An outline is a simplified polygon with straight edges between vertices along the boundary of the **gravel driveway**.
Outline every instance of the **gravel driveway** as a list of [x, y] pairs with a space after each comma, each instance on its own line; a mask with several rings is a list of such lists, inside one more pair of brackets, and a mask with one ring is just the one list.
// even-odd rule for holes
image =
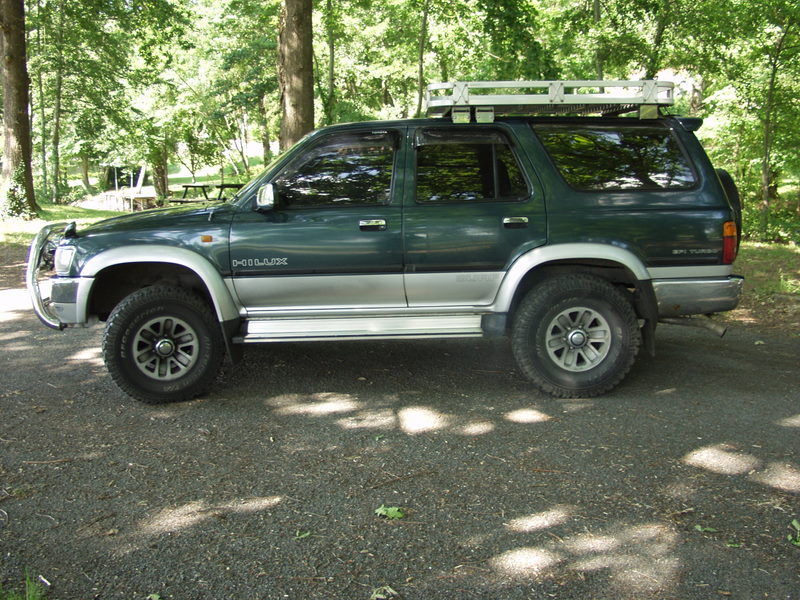
[[[658, 329], [658, 360], [642, 359], [617, 391], [596, 400], [554, 400], [531, 389], [514, 370], [506, 343], [486, 341], [296, 344], [250, 348], [243, 363], [226, 370], [208, 397], [182, 404], [151, 408], [125, 397], [112, 384], [100, 360], [100, 328], [54, 332], [37, 323], [20, 288], [20, 255], [6, 256], [0, 293], [0, 407], [0, 586], [20, 590], [26, 571], [49, 582], [48, 599], [367, 599], [396, 592], [402, 599], [800, 599], [800, 549], [789, 542], [791, 520], [800, 518], [800, 337], [733, 328], [722, 340], [705, 331], [669, 326]], [[406, 517], [393, 521], [374, 514], [379, 506], [401, 507]]]

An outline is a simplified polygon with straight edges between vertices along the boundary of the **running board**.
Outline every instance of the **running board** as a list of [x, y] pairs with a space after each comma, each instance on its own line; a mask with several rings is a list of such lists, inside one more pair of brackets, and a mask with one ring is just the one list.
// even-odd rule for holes
[[458, 337], [479, 337], [483, 335], [481, 324], [481, 315], [439, 315], [421, 316], [391, 316], [339, 317], [251, 319], [246, 322], [242, 336], [234, 338], [234, 343], [258, 343], [292, 341], [320, 341], [374, 339], [408, 339]]

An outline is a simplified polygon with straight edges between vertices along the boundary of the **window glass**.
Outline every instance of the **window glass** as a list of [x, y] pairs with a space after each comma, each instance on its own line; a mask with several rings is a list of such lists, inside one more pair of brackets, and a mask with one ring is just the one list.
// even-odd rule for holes
[[380, 132], [365, 134], [350, 134], [332, 137], [323, 141], [288, 166], [274, 182], [278, 195], [280, 206], [290, 208], [323, 207], [328, 206], [389, 204], [396, 143], [394, 134]]
[[441, 203], [509, 201], [528, 197], [528, 187], [518, 163], [504, 136], [496, 130], [442, 130], [430, 129], [417, 134], [416, 200], [420, 203]]
[[638, 190], [684, 189], [692, 187], [696, 184], [695, 176], [687, 160], [669, 129], [662, 127], [620, 126], [582, 126], [534, 125], [535, 130], [555, 164], [568, 184], [580, 190]]

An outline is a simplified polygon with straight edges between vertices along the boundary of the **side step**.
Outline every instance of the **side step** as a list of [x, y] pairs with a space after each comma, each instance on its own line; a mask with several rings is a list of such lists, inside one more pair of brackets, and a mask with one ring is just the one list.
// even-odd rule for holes
[[328, 341], [348, 339], [354, 340], [365, 339], [408, 339], [458, 337], [479, 337], [483, 335], [480, 314], [457, 315], [439, 315], [382, 316], [378, 315], [358, 317], [346, 316], [306, 318], [281, 317], [277, 318], [261, 318], [248, 320], [244, 326], [243, 335], [234, 339], [234, 343], [258, 343], [292, 341]]

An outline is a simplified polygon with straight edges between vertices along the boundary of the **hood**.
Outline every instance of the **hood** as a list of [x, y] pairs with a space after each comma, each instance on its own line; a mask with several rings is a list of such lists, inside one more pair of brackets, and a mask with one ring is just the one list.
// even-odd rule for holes
[[110, 233], [116, 231], [153, 230], [165, 227], [174, 227], [182, 223], [194, 223], [200, 220], [208, 221], [219, 219], [228, 219], [235, 207], [227, 203], [217, 203], [203, 204], [199, 206], [186, 206], [162, 208], [136, 212], [106, 219], [85, 227], [78, 231], [78, 237], [96, 234]]

